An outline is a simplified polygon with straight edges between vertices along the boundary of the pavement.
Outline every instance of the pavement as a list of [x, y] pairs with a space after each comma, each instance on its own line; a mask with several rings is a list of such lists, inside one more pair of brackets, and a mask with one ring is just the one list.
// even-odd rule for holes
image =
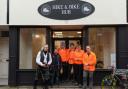
[[[51, 86], [49, 86], [49, 89], [82, 89], [82, 88], [77, 87], [79, 86], [74, 85], [74, 83], [70, 82], [63, 82], [65, 83], [60, 83], [60, 85], [55, 85], [51, 88]], [[14, 86], [16, 87], [4, 86], [0, 85], [0, 89], [33, 89], [33, 86]], [[99, 86], [94, 86], [94, 88], [92, 89], [101, 89], [101, 87]], [[43, 87], [42, 86], [38, 86], [37, 89], [43, 89]], [[108, 88], [103, 88], [106, 89], [110, 89]], [[88, 87], [88, 89], [89, 89], [89, 88]]]
[[[0, 89], [33, 89], [33, 87], [31, 86], [20, 86], [14, 87], [4, 86], [0, 86]], [[58, 87], [48, 88], [51, 89], [81, 89], [83, 88], [74, 87], [70, 87], [66, 86], [68, 87]], [[101, 89], [100, 86], [96, 86], [92, 89]], [[41, 87], [37, 87], [37, 89], [44, 89]], [[109, 88], [104, 88], [107, 89]], [[89, 88], [88, 87], [88, 89], [89, 89]]]

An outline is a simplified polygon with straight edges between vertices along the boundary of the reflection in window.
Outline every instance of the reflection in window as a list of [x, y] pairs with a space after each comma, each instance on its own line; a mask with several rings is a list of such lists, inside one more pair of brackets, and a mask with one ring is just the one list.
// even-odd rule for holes
[[96, 53], [97, 57], [97, 63], [96, 67], [99, 68], [108, 68], [110, 66], [117, 65], [115, 64], [116, 62], [116, 43], [115, 36], [116, 38], [115, 32], [115, 28], [107, 27], [103, 27], [105, 28], [90, 28], [89, 31], [89, 44], [94, 52]]
[[36, 61], [36, 56], [38, 52], [42, 47], [45, 43], [45, 29], [43, 28], [21, 28], [20, 31], [20, 69], [32, 69], [36, 68], [36, 66], [35, 59]]

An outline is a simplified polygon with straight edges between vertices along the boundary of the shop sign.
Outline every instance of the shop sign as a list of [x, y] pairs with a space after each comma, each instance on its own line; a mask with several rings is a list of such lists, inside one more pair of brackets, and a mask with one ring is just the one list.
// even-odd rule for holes
[[86, 17], [90, 15], [95, 11], [95, 7], [90, 3], [85, 1], [75, 0], [52, 0], [54, 1], [47, 2], [39, 6], [38, 10], [39, 14], [43, 16], [51, 19], [60, 20], [73, 20], [82, 18]]

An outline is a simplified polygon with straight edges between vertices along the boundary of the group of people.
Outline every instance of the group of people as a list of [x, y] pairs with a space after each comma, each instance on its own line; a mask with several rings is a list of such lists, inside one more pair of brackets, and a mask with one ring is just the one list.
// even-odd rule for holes
[[[53, 54], [48, 51], [48, 45], [46, 45], [39, 51], [37, 55], [36, 62], [39, 67], [38, 68], [42, 71], [48, 68], [52, 71], [53, 75], [50, 79], [51, 82], [52, 80], [52, 84], [66, 81], [67, 80], [73, 80], [75, 85], [79, 85], [77, 86], [82, 87], [83, 85], [83, 89], [86, 89], [87, 87], [87, 78], [89, 74], [89, 88], [92, 89], [93, 89], [93, 73], [95, 70], [96, 61], [96, 57], [95, 53], [92, 52], [90, 46], [86, 46], [86, 50], [82, 50], [80, 44], [76, 46], [75, 45], [74, 43], [71, 43], [69, 49], [66, 49], [66, 48], [65, 44], [62, 43], [59, 49], [55, 49]], [[41, 72], [43, 73], [45, 72]]]

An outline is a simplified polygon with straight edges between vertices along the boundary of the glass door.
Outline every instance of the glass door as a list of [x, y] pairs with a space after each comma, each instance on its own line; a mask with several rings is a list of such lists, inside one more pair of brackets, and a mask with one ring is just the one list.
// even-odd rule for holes
[[60, 48], [61, 43], [64, 43], [67, 49], [68, 47], [69, 49], [70, 44], [73, 43], [75, 44], [75, 47], [78, 43], [82, 45], [82, 30], [74, 30], [70, 31], [64, 30], [63, 31], [59, 30], [60, 31], [53, 31], [52, 34], [52, 53], [54, 49], [57, 48], [57, 49]]

